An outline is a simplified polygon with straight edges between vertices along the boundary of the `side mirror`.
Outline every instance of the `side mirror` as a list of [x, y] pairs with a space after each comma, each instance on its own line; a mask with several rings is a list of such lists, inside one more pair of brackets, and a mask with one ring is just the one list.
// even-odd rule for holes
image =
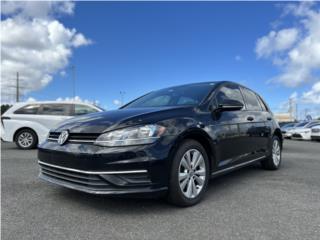
[[236, 100], [226, 99], [228, 100], [224, 100], [222, 103], [221, 102], [215, 110], [216, 111], [220, 112], [227, 111], [235, 111], [240, 110], [244, 107], [243, 103], [240, 102]]

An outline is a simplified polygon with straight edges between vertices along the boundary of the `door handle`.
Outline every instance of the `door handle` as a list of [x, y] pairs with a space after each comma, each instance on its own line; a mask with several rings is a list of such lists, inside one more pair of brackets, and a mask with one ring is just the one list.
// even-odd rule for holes
[[254, 117], [250, 116], [248, 116], [247, 119], [249, 121], [253, 121], [254, 119]]
[[271, 117], [267, 117], [267, 120], [271, 121], [273, 119]]

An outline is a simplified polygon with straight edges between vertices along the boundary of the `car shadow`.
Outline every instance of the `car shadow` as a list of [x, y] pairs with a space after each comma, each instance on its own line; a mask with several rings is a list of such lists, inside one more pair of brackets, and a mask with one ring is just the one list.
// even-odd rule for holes
[[[65, 201], [71, 201], [81, 205], [101, 211], [105, 211], [110, 213], [125, 214], [131, 213], [132, 214], [144, 214], [153, 213], [165, 214], [170, 211], [181, 211], [183, 208], [171, 205], [166, 202], [165, 197], [161, 198], [125, 197], [94, 195], [59, 187], [56, 193], [60, 198], [63, 197]], [[249, 177], [253, 179], [263, 173], [263, 172], [258, 164], [240, 169], [219, 177], [210, 180], [207, 192], [204, 201], [192, 207], [197, 207], [209, 200], [210, 201], [215, 201], [215, 196], [218, 194], [228, 194], [228, 189], [234, 189], [236, 185], [243, 180], [247, 180]], [[220, 199], [221, 195], [219, 195]]]

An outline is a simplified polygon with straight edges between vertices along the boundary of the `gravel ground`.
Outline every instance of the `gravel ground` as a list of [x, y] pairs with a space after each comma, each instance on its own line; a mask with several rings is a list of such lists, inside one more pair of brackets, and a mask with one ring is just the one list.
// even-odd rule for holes
[[19, 150], [12, 144], [2, 143], [1, 172], [1, 211], [2, 229], [1, 236], [3, 240], [22, 239], [60, 239], [122, 239], [169, 239], [246, 239], [291, 239], [320, 239], [320, 143], [316, 142], [286, 141], [284, 147], [282, 168], [278, 171], [265, 171], [256, 166], [251, 166], [212, 180], [204, 200], [198, 205], [188, 208], [179, 208], [169, 205], [164, 200], [111, 198], [86, 194], [66, 189], [43, 182], [37, 178], [38, 170], [36, 155], [36, 150], [27, 151]]

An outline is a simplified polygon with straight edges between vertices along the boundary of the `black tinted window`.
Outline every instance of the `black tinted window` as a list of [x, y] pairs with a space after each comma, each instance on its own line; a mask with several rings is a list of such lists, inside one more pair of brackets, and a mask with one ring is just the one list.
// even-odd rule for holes
[[243, 104], [244, 104], [242, 95], [238, 87], [236, 86], [222, 86], [219, 90], [216, 96], [216, 98], [218, 105], [221, 104], [222, 104], [227, 100], [232, 100], [237, 101]]
[[37, 114], [40, 107], [40, 105], [36, 104], [29, 104], [31, 105], [27, 105], [19, 109], [14, 112], [16, 114]]
[[75, 106], [75, 111], [74, 109], [75, 115], [80, 115], [92, 113], [97, 112], [97, 110], [91, 107], [85, 105], [77, 104]]
[[261, 111], [262, 109], [260, 105], [257, 97], [256, 94], [251, 91], [247, 89], [243, 88], [242, 91], [245, 99], [246, 105], [248, 110], [257, 111]]
[[69, 107], [71, 107], [67, 104], [43, 104], [41, 109], [40, 114], [45, 115], [69, 115]]

